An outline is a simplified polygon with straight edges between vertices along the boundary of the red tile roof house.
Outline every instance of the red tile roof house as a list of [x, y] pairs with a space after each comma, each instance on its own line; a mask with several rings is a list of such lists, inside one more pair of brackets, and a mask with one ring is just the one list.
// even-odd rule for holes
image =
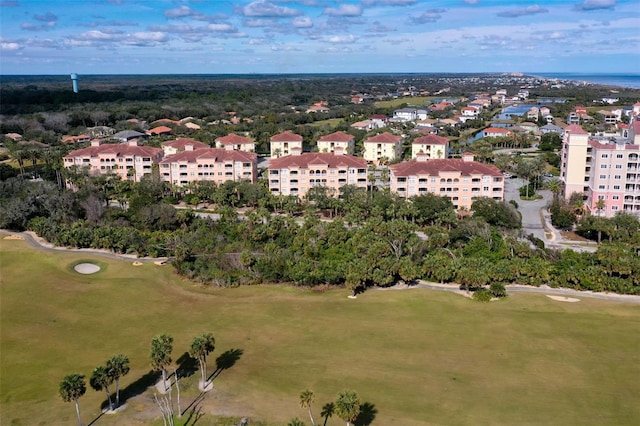
[[151, 173], [152, 165], [157, 163], [163, 158], [163, 149], [145, 146], [138, 146], [136, 142], [132, 141], [128, 143], [114, 144], [101, 144], [100, 140], [92, 141], [92, 145], [89, 147], [73, 151], [64, 157], [64, 167], [69, 169], [74, 166], [81, 168], [87, 168], [91, 174], [96, 174], [115, 173], [124, 180], [140, 181], [143, 176]]
[[170, 141], [163, 142], [161, 145], [165, 155], [172, 155], [182, 151], [199, 149], [202, 148], [211, 148], [208, 144], [192, 139], [188, 138], [177, 138], [177, 139]]
[[427, 159], [425, 155], [420, 155], [417, 159], [396, 164], [390, 166], [390, 191], [403, 197], [408, 198], [428, 193], [449, 197], [456, 208], [460, 210], [470, 210], [473, 201], [484, 196], [497, 200], [504, 200], [504, 179], [502, 173], [495, 166], [473, 161], [473, 155], [464, 154], [462, 159]]
[[320, 152], [339, 153], [344, 153], [352, 155], [354, 153], [355, 145], [355, 137], [342, 131], [338, 131], [331, 134], [320, 137], [317, 142], [317, 147]]
[[160, 163], [159, 169], [162, 180], [181, 186], [187, 185], [192, 182], [203, 181], [212, 181], [219, 184], [229, 181], [247, 180], [254, 184], [257, 180], [257, 157], [255, 153], [217, 148], [205, 148], [193, 149], [191, 145], [186, 145], [186, 150], [165, 157]]
[[319, 186], [326, 187], [328, 195], [338, 196], [341, 186], [352, 185], [362, 188], [367, 188], [367, 163], [363, 158], [347, 155], [341, 155], [330, 153], [302, 153], [298, 155], [292, 155], [271, 160], [268, 167], [269, 190], [276, 195], [296, 195], [303, 198], [311, 188]]
[[383, 162], [392, 162], [400, 158], [402, 151], [402, 136], [394, 135], [388, 132], [384, 132], [375, 136], [367, 138], [364, 142], [364, 159], [368, 162], [376, 164], [379, 164]]
[[433, 134], [415, 138], [412, 144], [412, 159], [416, 159], [420, 155], [424, 154], [427, 159], [436, 158], [447, 158], [448, 154], [448, 147], [449, 141], [447, 138]]
[[277, 158], [284, 156], [291, 155], [294, 148], [299, 149], [301, 153], [303, 146], [303, 136], [287, 131], [286, 131], [275, 135], [270, 138], [270, 154], [271, 158]]
[[255, 152], [256, 147], [255, 141], [249, 138], [238, 135], [234, 133], [227, 134], [228, 135], [215, 139], [215, 143], [217, 148], [223, 148], [229, 150], [234, 150], [248, 152]]
[[167, 135], [171, 134], [172, 130], [172, 129], [166, 126], [160, 126], [153, 128], [146, 132], [150, 135]]
[[502, 128], [490, 127], [483, 130], [483, 137], [507, 137], [511, 136], [512, 133], [506, 129]]

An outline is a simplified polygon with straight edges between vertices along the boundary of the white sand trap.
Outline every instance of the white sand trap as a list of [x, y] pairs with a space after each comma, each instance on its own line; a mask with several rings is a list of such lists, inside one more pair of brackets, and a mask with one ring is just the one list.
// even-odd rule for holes
[[571, 298], [567, 297], [550, 295], [545, 295], [549, 298], [558, 301], [574, 303], [580, 301], [580, 299], [575, 298]]
[[24, 237], [20, 235], [9, 235], [4, 237], [4, 240], [24, 240]]
[[142, 264], [142, 262], [136, 261], [131, 264], [134, 266], [141, 266]]
[[100, 271], [100, 267], [97, 265], [89, 263], [81, 263], [74, 266], [74, 270], [79, 273], [82, 274], [92, 274], [96, 273]]

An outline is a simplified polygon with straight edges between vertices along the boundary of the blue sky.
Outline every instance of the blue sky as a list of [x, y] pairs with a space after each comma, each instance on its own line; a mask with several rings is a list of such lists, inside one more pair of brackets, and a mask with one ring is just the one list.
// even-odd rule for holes
[[409, 72], [615, 72], [640, 73], [640, 0], [559, 0], [555, 1], [449, 0], [118, 0], [0, 0], [0, 74], [78, 74], [260, 73]]

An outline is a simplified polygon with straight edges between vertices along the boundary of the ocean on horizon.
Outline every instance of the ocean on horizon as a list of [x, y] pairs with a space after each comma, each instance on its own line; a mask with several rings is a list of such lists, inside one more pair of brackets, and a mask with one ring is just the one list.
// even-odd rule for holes
[[529, 75], [533, 75], [550, 79], [567, 80], [594, 83], [592, 84], [606, 85], [630, 88], [640, 89], [640, 74], [618, 73], [607, 74], [569, 73], [526, 73]]

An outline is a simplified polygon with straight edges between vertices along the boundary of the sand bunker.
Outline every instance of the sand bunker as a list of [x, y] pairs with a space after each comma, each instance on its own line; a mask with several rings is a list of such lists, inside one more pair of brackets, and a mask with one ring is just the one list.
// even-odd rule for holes
[[558, 301], [574, 303], [580, 301], [580, 299], [560, 296], [546, 295], [549, 298]]
[[97, 265], [89, 263], [81, 263], [74, 266], [74, 270], [79, 273], [82, 274], [93, 274], [99, 271], [100, 271], [100, 267]]
[[24, 237], [20, 235], [10, 235], [3, 238], [6, 240], [24, 240]]
[[137, 261], [136, 261], [131, 264], [134, 266], [141, 266], [142, 264], [141, 262]]

